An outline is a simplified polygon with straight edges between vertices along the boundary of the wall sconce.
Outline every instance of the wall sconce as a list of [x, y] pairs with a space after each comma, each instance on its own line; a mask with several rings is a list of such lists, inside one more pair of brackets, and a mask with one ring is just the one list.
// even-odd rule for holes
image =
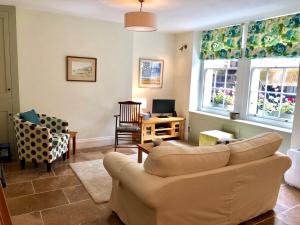
[[184, 49], [185, 51], [187, 48], [187, 44], [182, 45], [179, 49], [182, 53]]

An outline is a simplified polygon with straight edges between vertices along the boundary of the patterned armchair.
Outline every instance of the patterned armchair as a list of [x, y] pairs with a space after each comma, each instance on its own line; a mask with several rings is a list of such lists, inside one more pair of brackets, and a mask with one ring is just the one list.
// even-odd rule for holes
[[69, 139], [68, 128], [68, 123], [62, 120], [55, 117], [50, 117], [44, 114], [38, 114], [40, 121], [40, 125], [34, 124], [30, 122], [20, 119], [20, 115], [16, 114], [14, 117], [14, 125], [16, 136], [18, 149], [18, 153], [21, 164], [21, 168], [25, 168], [25, 161], [29, 162], [38, 163], [47, 163], [47, 171], [51, 172], [51, 165], [53, 161], [62, 156], [65, 161], [68, 148], [67, 148]]

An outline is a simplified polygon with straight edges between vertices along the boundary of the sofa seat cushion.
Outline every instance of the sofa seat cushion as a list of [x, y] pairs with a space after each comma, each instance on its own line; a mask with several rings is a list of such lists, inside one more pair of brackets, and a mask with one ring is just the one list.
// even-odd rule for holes
[[215, 169], [226, 166], [229, 160], [230, 154], [229, 148], [225, 145], [207, 146], [183, 148], [176, 146], [166, 146], [162, 145], [154, 148], [149, 154], [144, 164], [144, 168], [147, 173], [162, 177], [165, 177], [181, 175], [200, 172]]
[[282, 136], [275, 132], [268, 132], [270, 133], [266, 133], [258, 135], [252, 138], [247, 139], [233, 143], [231, 143], [227, 145], [230, 149], [230, 157], [229, 164], [232, 165], [236, 164], [245, 163], [261, 159], [271, 156], [277, 151], [280, 146], [282, 141]]

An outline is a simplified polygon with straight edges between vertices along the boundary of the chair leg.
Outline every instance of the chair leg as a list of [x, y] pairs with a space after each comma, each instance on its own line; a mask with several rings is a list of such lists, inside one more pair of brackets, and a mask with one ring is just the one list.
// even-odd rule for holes
[[33, 160], [32, 162], [35, 168], [39, 167], [38, 166], [38, 164], [36, 160]]
[[51, 172], [51, 170], [52, 164], [48, 162], [46, 163], [47, 165], [47, 172]]
[[140, 131], [139, 136], [139, 141], [138, 139], [139, 144], [142, 144], [142, 133]]
[[62, 155], [63, 161], [65, 161], [67, 157], [67, 153], [63, 153]]
[[20, 165], [21, 169], [25, 169], [25, 159], [21, 159], [20, 161]]
[[117, 139], [117, 133], [115, 133], [115, 140], [114, 151], [116, 152], [118, 142]]

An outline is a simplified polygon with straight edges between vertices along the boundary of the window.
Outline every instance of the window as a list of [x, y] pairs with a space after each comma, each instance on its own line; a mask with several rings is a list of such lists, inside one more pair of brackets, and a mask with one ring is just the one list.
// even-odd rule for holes
[[262, 118], [266, 122], [274, 123], [274, 120], [283, 122], [292, 123], [294, 115], [298, 80], [300, 59], [298, 58], [293, 59], [289, 58], [284, 58], [276, 59], [266, 58], [264, 59], [255, 59], [251, 60], [251, 81], [249, 94], [248, 111], [248, 116], [254, 116], [258, 118]]
[[[198, 108], [203, 111], [207, 111], [215, 114], [228, 115], [232, 110], [240, 113], [242, 119], [249, 120], [280, 127], [291, 128], [294, 118], [297, 94], [300, 61], [299, 34], [300, 29], [299, 25], [300, 17], [300, 13], [256, 21], [252, 21], [244, 25], [236, 25], [202, 32], [202, 39], [200, 57], [202, 60], [202, 67], [199, 88], [200, 99]], [[247, 33], [243, 32], [247, 29]], [[300, 105], [300, 99], [298, 101]]]
[[237, 70], [238, 60], [204, 60], [204, 85], [203, 94], [202, 109], [213, 110], [233, 111], [234, 106], [235, 90], [236, 83], [237, 77]]

